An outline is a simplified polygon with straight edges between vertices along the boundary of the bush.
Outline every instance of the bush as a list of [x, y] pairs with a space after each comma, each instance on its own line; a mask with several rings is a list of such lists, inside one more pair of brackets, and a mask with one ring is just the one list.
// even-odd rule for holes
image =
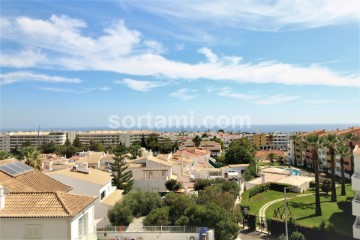
[[247, 218], [249, 230], [253, 230], [252, 231], [256, 230], [256, 216], [251, 214], [249, 214]]
[[300, 232], [296, 231], [292, 232], [289, 239], [292, 240], [306, 240], [305, 236]]
[[131, 211], [129, 207], [118, 203], [112, 208], [108, 211], [108, 217], [110, 221], [113, 225], [122, 226], [122, 225], [127, 226], [132, 222], [133, 218], [132, 212]]
[[165, 185], [168, 191], [169, 190], [171, 192], [176, 192], [182, 188], [182, 184], [178, 182], [176, 181], [178, 180], [173, 179], [169, 179], [171, 180], [166, 181]]
[[327, 196], [328, 194], [328, 192], [331, 191], [331, 186], [332, 180], [328, 178], [323, 178], [320, 184], [320, 186], [321, 190], [326, 193]]
[[146, 226], [166, 226], [171, 224], [170, 220], [169, 219], [169, 207], [164, 207], [156, 209], [155, 209], [144, 219], [143, 224]]

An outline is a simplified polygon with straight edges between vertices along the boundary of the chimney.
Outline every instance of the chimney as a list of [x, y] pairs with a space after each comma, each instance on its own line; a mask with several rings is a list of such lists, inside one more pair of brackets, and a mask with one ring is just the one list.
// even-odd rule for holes
[[5, 206], [5, 193], [4, 188], [1, 184], [0, 187], [0, 210], [4, 208]]

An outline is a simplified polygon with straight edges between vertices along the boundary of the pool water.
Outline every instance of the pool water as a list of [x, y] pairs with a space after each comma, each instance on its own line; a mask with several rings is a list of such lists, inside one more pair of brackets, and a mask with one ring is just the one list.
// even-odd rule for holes
[[[299, 176], [303, 173], [301, 171], [294, 169], [293, 170], [293, 175], [295, 176]], [[288, 168], [285, 169], [289, 172], [292, 171]]]

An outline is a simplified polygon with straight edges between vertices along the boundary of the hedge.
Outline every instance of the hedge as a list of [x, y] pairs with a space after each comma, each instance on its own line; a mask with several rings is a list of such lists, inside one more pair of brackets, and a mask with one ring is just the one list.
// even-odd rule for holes
[[260, 193], [264, 192], [268, 190], [271, 190], [283, 192], [284, 191], [284, 187], [290, 187], [292, 186], [288, 184], [276, 183], [270, 182], [268, 183], [264, 183], [256, 186], [247, 191], [244, 191], [242, 195], [241, 207], [242, 209], [245, 207], [249, 208], [250, 210], [250, 205], [249, 200], [254, 196]]
[[[299, 225], [297, 225], [294, 221], [290, 220], [288, 222], [288, 232], [290, 233], [296, 231], [300, 232], [309, 240], [316, 240], [320, 239], [333, 240], [348, 240], [352, 239], [351, 237], [343, 235], [340, 233], [335, 231], [331, 228], [330, 227], [326, 229], [319, 227], [310, 227]], [[269, 222], [268, 226], [268, 230], [272, 236], [280, 236], [280, 235], [285, 233], [285, 225], [284, 221], [276, 219], [270, 219]]]

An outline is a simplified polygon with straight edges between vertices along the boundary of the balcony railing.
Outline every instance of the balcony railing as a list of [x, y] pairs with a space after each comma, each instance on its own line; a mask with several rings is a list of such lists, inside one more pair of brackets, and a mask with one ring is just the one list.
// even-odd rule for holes
[[[136, 232], [163, 232], [182, 233], [196, 233], [200, 232], [198, 227], [186, 226], [144, 226], [140, 229], [136, 229]], [[97, 228], [97, 231], [117, 232], [122, 232], [120, 231], [127, 232], [132, 232], [130, 231], [126, 231], [128, 230], [128, 226], [111, 226], [109, 225], [104, 228]]]

